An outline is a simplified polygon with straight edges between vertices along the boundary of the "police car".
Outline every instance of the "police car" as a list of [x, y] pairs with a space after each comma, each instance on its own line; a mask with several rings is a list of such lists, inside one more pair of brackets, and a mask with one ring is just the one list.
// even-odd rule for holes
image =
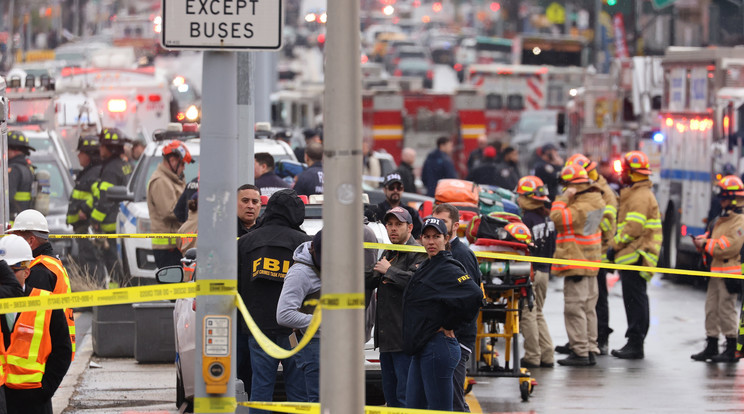
[[[148, 143], [141, 158], [134, 169], [128, 185], [113, 187], [109, 191], [109, 195], [121, 201], [117, 221], [117, 234], [151, 233], [149, 213], [147, 205], [147, 186], [152, 175], [163, 160], [162, 153], [163, 147], [172, 139], [179, 139], [185, 144], [195, 162], [185, 166], [184, 174], [186, 183], [197, 177], [199, 165], [200, 145], [199, 133], [188, 124], [184, 124], [184, 132], [168, 131], [154, 134], [154, 142]], [[144, 283], [154, 282], [156, 266], [152, 247], [152, 239], [117, 239], [117, 246], [125, 274]], [[290, 147], [284, 142], [267, 138], [257, 138], [254, 142], [254, 152], [267, 152], [273, 155], [276, 161], [285, 160], [295, 161], [296, 159]], [[253, 163], [245, 165], [253, 169]]]

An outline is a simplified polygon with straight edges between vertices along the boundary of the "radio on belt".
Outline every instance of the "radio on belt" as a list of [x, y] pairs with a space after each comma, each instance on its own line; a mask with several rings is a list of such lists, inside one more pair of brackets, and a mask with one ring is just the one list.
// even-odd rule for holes
[[209, 394], [223, 394], [227, 392], [227, 386], [230, 374], [231, 334], [230, 332], [231, 320], [229, 316], [217, 315], [206, 315], [203, 321], [203, 352], [202, 363], [203, 375], [206, 385], [206, 392]]

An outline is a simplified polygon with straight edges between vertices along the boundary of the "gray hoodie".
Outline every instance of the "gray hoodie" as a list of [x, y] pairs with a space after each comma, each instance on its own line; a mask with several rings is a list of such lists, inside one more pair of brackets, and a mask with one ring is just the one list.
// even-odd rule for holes
[[[282, 290], [278, 303], [276, 316], [278, 324], [284, 326], [291, 328], [304, 330], [308, 327], [313, 315], [300, 312], [299, 309], [303, 306], [303, 301], [307, 295], [319, 291], [321, 287], [321, 280], [317, 269], [313, 264], [312, 258], [309, 249], [312, 241], [308, 241], [298, 246], [294, 253], [293, 258], [294, 262], [288, 271], [285, 278]], [[318, 332], [315, 336], [319, 336]]]

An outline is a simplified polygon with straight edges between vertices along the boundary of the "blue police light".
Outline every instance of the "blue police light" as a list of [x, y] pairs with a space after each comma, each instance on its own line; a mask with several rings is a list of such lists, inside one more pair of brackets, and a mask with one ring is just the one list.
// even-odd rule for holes
[[662, 143], [664, 140], [664, 134], [660, 132], [655, 132], [652, 136], [653, 141], [658, 143]]

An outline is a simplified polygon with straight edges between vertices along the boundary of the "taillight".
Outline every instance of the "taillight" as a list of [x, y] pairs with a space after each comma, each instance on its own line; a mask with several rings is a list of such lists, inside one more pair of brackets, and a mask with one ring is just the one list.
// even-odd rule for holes
[[122, 99], [110, 99], [107, 104], [108, 111], [114, 113], [118, 113], [125, 112], [127, 108], [127, 104], [126, 100]]
[[143, 103], [145, 99], [146, 98], [142, 95], [137, 95], [136, 99], [139, 103]]
[[457, 63], [454, 65], [454, 69], [459, 72], [460, 71], [462, 71], [463, 67], [463, 65], [459, 63]]
[[427, 70], [426, 74], [426, 78], [430, 80], [433, 79], [433, 71], [431, 70]]
[[160, 102], [161, 100], [161, 96], [156, 94], [153, 94], [148, 96], [148, 100], [151, 102]]
[[398, 76], [398, 77], [402, 76], [402, 71], [400, 69], [396, 69], [394, 72], [394, 76]]

